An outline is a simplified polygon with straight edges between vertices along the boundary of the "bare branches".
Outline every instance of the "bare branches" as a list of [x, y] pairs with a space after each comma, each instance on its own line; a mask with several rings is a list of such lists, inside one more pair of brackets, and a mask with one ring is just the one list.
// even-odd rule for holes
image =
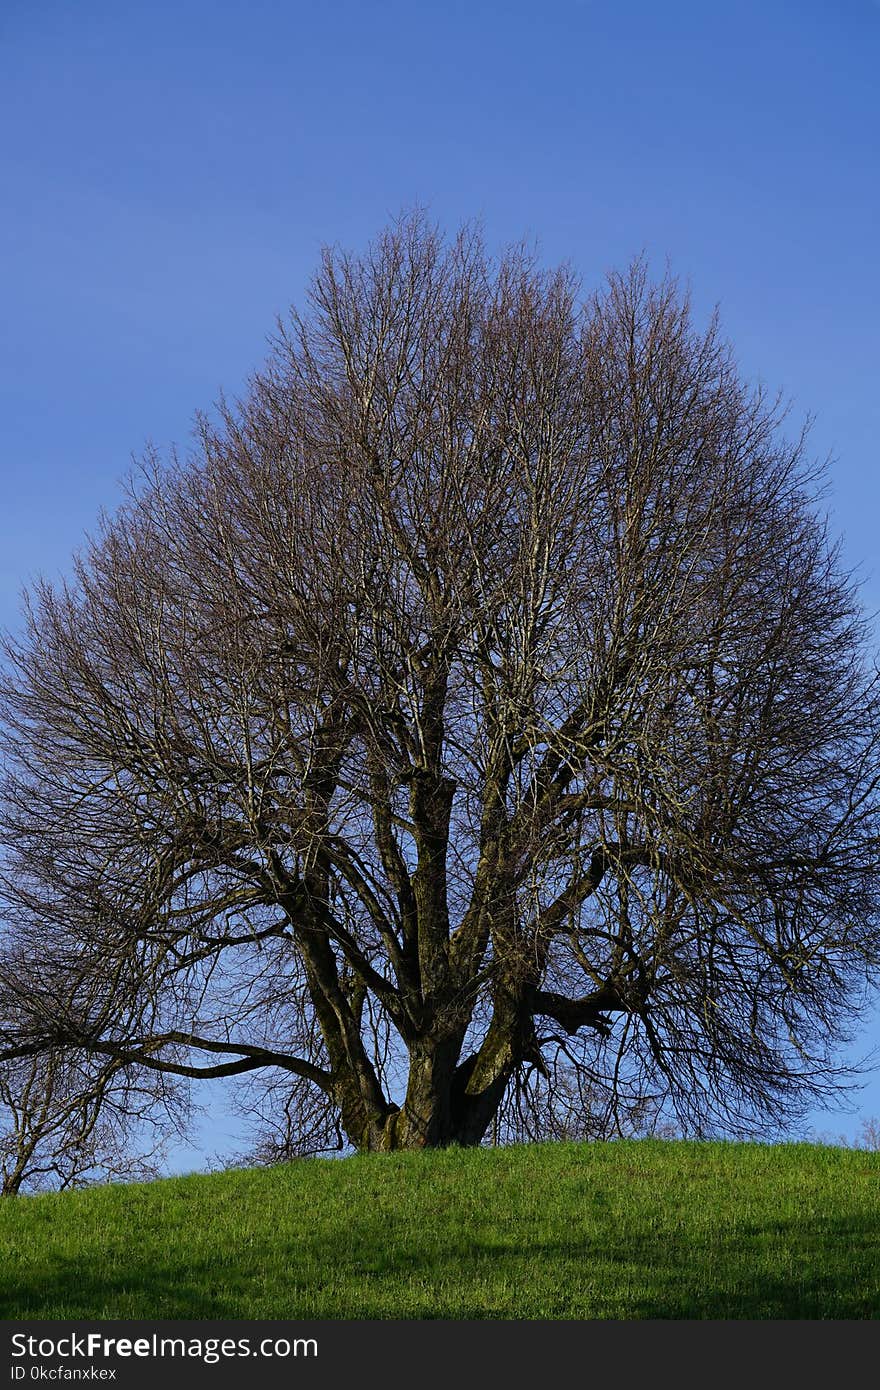
[[[166, 1139], [184, 1134], [187, 1116], [186, 1097], [162, 1084], [151, 1084], [142, 1076], [115, 1063], [97, 1062], [80, 1053], [55, 1051], [4, 1063], [0, 1068], [0, 1189], [7, 1196], [49, 1185], [65, 1188], [108, 1177], [143, 1178], [156, 1176]], [[131, 1142], [147, 1152], [138, 1157], [131, 1154]]]
[[34, 591], [24, 640], [9, 646], [2, 693], [4, 881], [8, 945], [0, 1052], [12, 1061], [77, 1048], [109, 1064], [167, 1076], [262, 1076], [283, 1110], [273, 1143], [294, 1152], [293, 1112], [318, 1148], [342, 1130], [359, 1148], [478, 1141], [513, 1095], [558, 1118], [579, 1095], [602, 1133], [672, 1112], [690, 1129], [775, 1122], [834, 1082], [832, 1039], [846, 1028], [877, 968], [877, 684], [867, 667], [865, 620], [822, 521], [805, 439], [786, 440], [781, 405], [742, 383], [715, 321], [700, 332], [674, 280], [652, 285], [640, 262], [584, 304], [568, 271], [546, 272], [518, 247], [494, 262], [470, 231], [448, 244], [418, 215], [395, 224], [360, 258], [327, 251], [312, 287], [310, 312], [281, 327], [270, 359], [240, 402], [201, 420], [192, 458], [148, 464], [128, 503], [88, 547], [69, 586]]

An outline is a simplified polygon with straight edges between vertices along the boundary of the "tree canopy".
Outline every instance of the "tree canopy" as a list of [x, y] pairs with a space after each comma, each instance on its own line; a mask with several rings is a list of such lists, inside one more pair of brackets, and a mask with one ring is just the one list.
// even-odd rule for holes
[[672, 277], [653, 283], [642, 261], [586, 297], [568, 267], [547, 271], [522, 247], [492, 258], [473, 229], [448, 241], [417, 214], [391, 225], [361, 256], [325, 251], [304, 314], [290, 313], [242, 399], [202, 418], [189, 456], [146, 459], [123, 506], [84, 547], [69, 583], [35, 585], [21, 638], [8, 640], [2, 694], [0, 1063], [71, 1054], [130, 1078], [249, 1077], [291, 1153], [338, 1141], [369, 1149], [479, 1143], [494, 1126], [524, 1136], [574, 1122], [607, 1134], [669, 1116], [692, 1134], [778, 1125], [835, 1083], [835, 1050], [876, 977], [878, 961], [877, 694], [864, 615], [821, 514], [821, 479], [802, 434], [789, 439], [780, 402], [745, 383], [715, 319], [701, 329]]

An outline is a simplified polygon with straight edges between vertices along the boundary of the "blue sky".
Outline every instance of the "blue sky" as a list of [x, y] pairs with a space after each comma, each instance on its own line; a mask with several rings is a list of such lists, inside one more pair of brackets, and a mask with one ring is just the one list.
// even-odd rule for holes
[[[717, 302], [744, 374], [787, 392], [797, 418], [814, 413], [813, 451], [833, 455], [829, 503], [848, 565], [860, 568], [868, 609], [880, 609], [877, 526], [880, 328], [880, 5], [874, 0], [760, 1], [546, 0], [542, 3], [248, 0], [155, 0], [150, 5], [86, 0], [1, 0], [0, 25], [0, 625], [15, 625], [19, 587], [34, 572], [60, 573], [101, 506], [113, 509], [131, 457], [148, 442], [186, 444], [194, 410], [238, 389], [263, 356], [276, 314], [301, 297], [323, 241], [359, 247], [396, 211], [420, 202], [446, 227], [480, 216], [491, 244], [535, 236], [547, 261], [570, 259], [590, 286], [640, 252], [688, 280], [701, 315]], [[880, 1001], [858, 1037], [861, 1052], [880, 1045]], [[814, 1116], [818, 1130], [854, 1134], [857, 1116]], [[220, 1116], [204, 1128], [207, 1149], [227, 1148], [228, 1122]], [[880, 1115], [880, 1073], [856, 1102], [863, 1115]]]

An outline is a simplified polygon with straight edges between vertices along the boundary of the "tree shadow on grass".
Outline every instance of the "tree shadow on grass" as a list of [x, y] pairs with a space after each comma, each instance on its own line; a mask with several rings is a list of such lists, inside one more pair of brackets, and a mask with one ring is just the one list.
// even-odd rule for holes
[[[44, 1256], [43, 1267], [14, 1282], [10, 1273], [0, 1274], [0, 1317], [5, 1319], [146, 1317], [179, 1319], [282, 1318], [595, 1319], [860, 1319], [880, 1317], [880, 1261], [877, 1224], [869, 1220], [824, 1218], [807, 1227], [800, 1221], [719, 1229], [716, 1240], [696, 1242], [682, 1232], [673, 1247], [663, 1235], [631, 1237], [615, 1249], [597, 1239], [539, 1240], [472, 1236], [466, 1247], [451, 1241], [420, 1249], [414, 1236], [405, 1248], [389, 1248], [378, 1229], [372, 1242], [361, 1233], [353, 1248], [313, 1237], [292, 1251], [289, 1270], [274, 1257], [272, 1270], [207, 1259], [106, 1267], [59, 1254]], [[314, 1272], [327, 1269], [326, 1282]]]

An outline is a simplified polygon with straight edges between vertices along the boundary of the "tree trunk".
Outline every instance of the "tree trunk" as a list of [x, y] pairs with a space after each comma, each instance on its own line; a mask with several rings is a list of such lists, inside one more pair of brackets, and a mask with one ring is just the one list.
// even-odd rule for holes
[[[510, 1037], [492, 1029], [478, 1052], [459, 1062], [462, 1038], [426, 1041], [412, 1047], [406, 1095], [403, 1105], [367, 1115], [363, 1105], [343, 1106], [343, 1125], [356, 1149], [363, 1151], [390, 1151], [479, 1145], [498, 1110], [517, 1057]], [[346, 1109], [351, 1122], [346, 1125]]]

